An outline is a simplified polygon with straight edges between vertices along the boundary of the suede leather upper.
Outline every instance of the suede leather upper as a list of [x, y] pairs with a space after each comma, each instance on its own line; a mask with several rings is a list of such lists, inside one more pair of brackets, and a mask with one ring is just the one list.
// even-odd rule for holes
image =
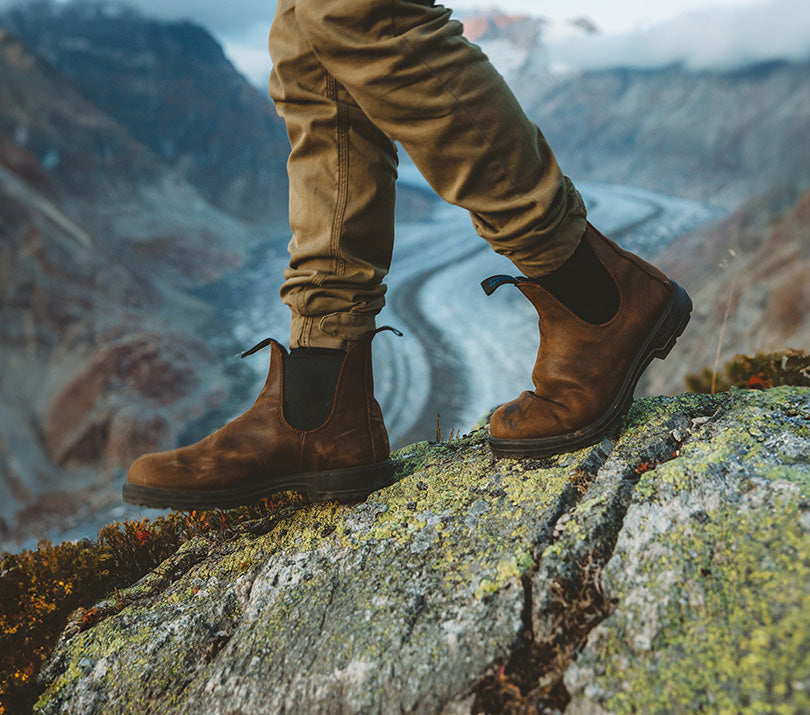
[[373, 395], [370, 337], [355, 344], [347, 351], [339, 376], [331, 414], [323, 425], [313, 430], [299, 430], [290, 426], [283, 416], [283, 348], [273, 340], [271, 344], [271, 360], [269, 372], [262, 392], [249, 410], [196, 444], [165, 452], [147, 454], [136, 460], [128, 474], [128, 484], [155, 489], [200, 491], [226, 489], [264, 483], [294, 474], [364, 466], [384, 461], [389, 457], [389, 444], [380, 409]]
[[498, 408], [490, 419], [491, 436], [500, 439], [534, 439], [573, 433], [591, 424], [604, 413], [616, 395], [640, 347], [658, 320], [671, 295], [673, 285], [660, 271], [636, 256], [625, 251], [589, 225], [584, 236], [617, 285], [620, 298], [619, 308], [614, 317], [602, 325], [593, 325], [580, 319], [547, 291], [534, 282], [522, 281], [516, 285], [536, 308], [539, 316], [540, 344], [532, 376], [535, 389]]

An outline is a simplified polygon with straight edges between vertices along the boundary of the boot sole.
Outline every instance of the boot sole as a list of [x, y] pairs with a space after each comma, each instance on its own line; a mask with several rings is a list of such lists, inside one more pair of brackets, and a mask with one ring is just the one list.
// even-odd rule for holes
[[311, 502], [337, 501], [344, 503], [362, 501], [372, 493], [394, 483], [395, 463], [389, 459], [384, 462], [361, 467], [291, 475], [271, 484], [260, 484], [247, 487], [220, 490], [194, 491], [175, 491], [147, 487], [125, 483], [122, 491], [124, 501], [132, 504], [157, 508], [171, 508], [183, 511], [196, 510], [226, 509], [251, 504], [279, 493], [294, 491], [302, 494]]
[[641, 376], [654, 358], [665, 359], [670, 352], [689, 321], [692, 308], [692, 303], [686, 291], [673, 281], [673, 290], [669, 302], [647, 340], [642, 345], [628, 371], [616, 396], [605, 413], [589, 425], [573, 432], [546, 438], [513, 440], [489, 437], [489, 447], [496, 457], [519, 458], [540, 458], [573, 451], [599, 442], [605, 434], [617, 428], [632, 403], [634, 390]]

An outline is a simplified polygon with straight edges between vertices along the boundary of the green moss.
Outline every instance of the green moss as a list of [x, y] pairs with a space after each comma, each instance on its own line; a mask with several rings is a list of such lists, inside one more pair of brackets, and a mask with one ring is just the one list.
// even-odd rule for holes
[[[730, 713], [810, 713], [810, 539], [803, 510], [810, 480], [810, 456], [807, 452], [810, 390], [779, 388], [760, 392], [732, 392], [722, 397], [721, 411], [713, 418], [693, 425], [694, 433], [682, 447], [677, 457], [641, 474], [635, 490], [634, 502], [657, 504], [714, 491], [722, 506], [652, 538], [634, 568], [632, 594], [610, 593], [620, 601], [618, 611], [606, 621], [598, 639], [602, 672], [590, 686], [607, 694], [603, 705], [609, 712]], [[776, 481], [795, 484], [799, 490], [775, 487]], [[744, 495], [758, 489], [750, 500]], [[639, 640], [639, 633], [653, 638]]]
[[[326, 611], [344, 613], [359, 626], [349, 632], [327, 632], [324, 638], [343, 639], [339, 651], [359, 662], [376, 662], [381, 644], [418, 636], [402, 631], [402, 597], [428, 581], [427, 594], [449, 594], [483, 609], [485, 596], [507, 587], [533, 568], [545, 546], [546, 522], [571, 490], [572, 467], [589, 457], [590, 449], [543, 462], [490, 459], [484, 430], [442, 444], [418, 443], [397, 452], [399, 482], [373, 495], [362, 505], [317, 504], [266, 516], [267, 529], [228, 532], [227, 539], [218, 539], [209, 531], [182, 545], [173, 560], [204, 554], [175, 582], [157, 572], [119, 594], [129, 602], [163, 590], [159, 600], [146, 600], [74, 639], [63, 653], [70, 663], [122, 652], [134, 642], [148, 643], [161, 636], [161, 622], [154, 622], [154, 608], [159, 607], [167, 620], [178, 613], [193, 618], [198, 599], [211, 599], [245, 573], [285, 561], [274, 556], [310, 554], [304, 562], [318, 564], [318, 551], [326, 545], [341, 563], [309, 572], [307, 589], [280, 589], [277, 602], [240, 642], [245, 659], [283, 635], [286, 643], [295, 643], [296, 633], [306, 643], [302, 613], [317, 620]], [[630, 460], [639, 456], [651, 441], [667, 434], [671, 419], [680, 415], [712, 416], [708, 421], [693, 423], [694, 437], [687, 440], [680, 455], [640, 475], [636, 495], [649, 499], [700, 487], [701, 480], [731, 471], [745, 479], [791, 480], [805, 490], [810, 479], [797, 447], [807, 435], [810, 391], [779, 389], [767, 391], [638, 400], [629, 412], [614, 457]], [[659, 671], [675, 678], [687, 675], [689, 639], [712, 641], [705, 653], [690, 650], [690, 657], [705, 657], [711, 668], [726, 667], [718, 658], [731, 641], [710, 622], [693, 631], [682, 603], [665, 616], [668, 635], [655, 646], [673, 652], [683, 673], [658, 660], [651, 675], [637, 676], [663, 687], [655, 678]], [[695, 561], [714, 573], [725, 560], [711, 561], [740, 540], [733, 514], [716, 514], [733, 526], [693, 527], [676, 536], [676, 544], [696, 552]], [[742, 576], [729, 567], [730, 588], [720, 585], [695, 596], [701, 607], [719, 608], [727, 599], [743, 598], [736, 607], [743, 631], [742, 611], [756, 608], [755, 591], [778, 588], [766, 578], [755, 579], [747, 596]], [[172, 642], [159, 657], [170, 670], [153, 676], [153, 687], [170, 689], [170, 681], [191, 662], [200, 664], [200, 656]], [[764, 640], [768, 632], [750, 628], [733, 643], [754, 653], [746, 662], [752, 668], [775, 641]], [[545, 554], [587, 537], [587, 521], [571, 518], [562, 536]], [[763, 624], [786, 623], [780, 634], [787, 636], [787, 627], [807, 627], [796, 614], [755, 611]], [[573, 516], [605, 508], [605, 496], [595, 491], [584, 496]], [[73, 664], [50, 693], [67, 692], [83, 672]], [[342, 580], [338, 590], [333, 581], [342, 569], [360, 568], [369, 569], [364, 578]], [[645, 565], [652, 582], [669, 576], [667, 560]], [[442, 649], [424, 642], [426, 661], [440, 667]], [[240, 615], [237, 603], [221, 607], [222, 619], [237, 621]], [[129, 624], [153, 612], [153, 623], [128, 633]], [[785, 569], [786, 562], [776, 560], [758, 569], [767, 575]], [[717, 414], [734, 413], [735, 421], [715, 430]], [[621, 654], [626, 645], [616, 638], [605, 653]], [[618, 668], [605, 676], [608, 683], [621, 683]], [[746, 529], [760, 529], [757, 538], [765, 538], [765, 525], [752, 522]], [[152, 673], [155, 666], [144, 653], [143, 673]], [[799, 584], [787, 581], [788, 595], [797, 596]], [[688, 579], [680, 586], [687, 599], [692, 597]], [[792, 548], [810, 552], [807, 544], [799, 540]], [[621, 691], [615, 695], [618, 709], [624, 707]], [[781, 442], [767, 435], [788, 434]], [[737, 683], [748, 670], [732, 675]], [[784, 527], [791, 522], [785, 507]]]
[[644, 429], [651, 425], [664, 425], [676, 412], [685, 413], [695, 413], [715, 410], [726, 402], [727, 397], [718, 395], [710, 396], [686, 393], [681, 395], [670, 397], [665, 396], [645, 398], [635, 400], [625, 416], [623, 430]]
[[[380, 505], [380, 512], [369, 530], [355, 539], [357, 544], [391, 540], [400, 545], [410, 544], [419, 531], [422, 538], [431, 539], [429, 567], [448, 583], [469, 583], [471, 593], [478, 593], [481, 581], [491, 581], [497, 590], [505, 581], [500, 564], [514, 564], [509, 577], [518, 576], [532, 566], [533, 560], [525, 551], [525, 545], [530, 539], [525, 521], [520, 519], [520, 509], [527, 506], [539, 514], [556, 502], [567, 482], [567, 468], [554, 466], [547, 468], [513, 460], [501, 460], [494, 467], [485, 442], [488, 433], [482, 430], [460, 439], [438, 445], [422, 443], [406, 448], [397, 455], [402, 461], [403, 478], [395, 485], [374, 496], [374, 503]], [[455, 533], [461, 523], [467, 523], [466, 534]]]
[[[101, 530], [97, 539], [53, 545], [44, 540], [35, 551], [24, 551], [18, 554], [0, 554], [0, 712], [23, 712], [29, 710], [37, 695], [36, 675], [65, 625], [70, 613], [78, 608], [88, 609], [78, 624], [80, 628], [94, 624], [100, 609], [89, 608], [105, 596], [126, 588], [148, 574], [145, 580], [126, 593], [133, 598], [164, 579], [160, 572], [148, 573], [196, 536], [204, 535], [209, 542], [231, 538], [245, 525], [272, 518], [289, 508], [290, 501], [274, 503], [265, 500], [256, 505], [227, 511], [175, 513], [153, 520], [128, 521], [108, 525]], [[106, 612], [114, 612], [124, 607], [120, 593], [106, 604]]]
[[[365, 505], [313, 504], [282, 517], [267, 535], [245, 535], [214, 546], [209, 556], [162, 593], [160, 600], [161, 617], [148, 627], [150, 608], [128, 607], [125, 622], [118, 618], [100, 623], [90, 633], [77, 635], [67, 646], [67, 658], [73, 662], [117, 653], [129, 647], [134, 635], [125, 624], [143, 619], [136, 636], [146, 642], [160, 637], [161, 623], [177, 612], [193, 614], [197, 598], [208, 598], [247, 569], [267, 564], [270, 557], [287, 553], [299, 555], [331, 543], [343, 549], [347, 563], [358, 557], [368, 563], [374, 554], [386, 555], [379, 563], [386, 563], [393, 551], [400, 550], [402, 564], [412, 563], [412, 570], [385, 572], [372, 581], [354, 580], [348, 592], [332, 594], [331, 608], [346, 599], [346, 608], [364, 614], [363, 629], [339, 637], [351, 639], [353, 658], [374, 658], [378, 642], [371, 633], [400, 626], [399, 613], [390, 611], [416, 578], [437, 582], [442, 592], [466, 591], [470, 599], [501, 588], [533, 567], [532, 545], [536, 536], [529, 524], [533, 521], [543, 522], [545, 510], [554, 506], [568, 483], [568, 467], [510, 460], [493, 463], [485, 443], [485, 430], [444, 444], [415, 444], [398, 453], [400, 481], [371, 497]], [[257, 649], [300, 621], [301, 612], [316, 616], [330, 605], [324, 600], [330, 592], [329, 569], [315, 576], [305, 591], [284, 592], [253, 635]], [[122, 598], [137, 599], [162, 578], [152, 573], [146, 580], [122, 592]], [[52, 693], [66, 692], [82, 673], [72, 667], [56, 683]], [[190, 541], [176, 555], [177, 560], [201, 546]], [[169, 675], [163, 671], [150, 677], [157, 688]], [[194, 654], [175, 654], [168, 659], [183, 662]], [[407, 556], [413, 548], [427, 557], [414, 560]], [[516, 518], [523, 509], [533, 517], [529, 520]], [[153, 672], [154, 664], [143, 662], [144, 673]], [[226, 615], [236, 621], [240, 614], [235, 610]], [[439, 648], [435, 655], [437, 667], [442, 657]]]
[[491, 580], [486, 578], [481, 580], [474, 592], [475, 599], [480, 599], [487, 595], [498, 591], [498, 586]]
[[720, 413], [733, 409], [734, 422], [723, 422], [721, 430], [714, 430], [712, 420], [693, 426], [693, 434], [681, 448], [675, 458], [642, 475], [636, 487], [636, 498], [645, 500], [656, 499], [660, 488], [665, 488], [670, 495], [696, 488], [708, 476], [721, 474], [733, 470], [773, 481], [787, 479], [797, 484], [807, 495], [810, 484], [810, 457], [804, 445], [810, 442], [810, 390], [782, 387], [763, 391], [733, 391], [720, 397]]

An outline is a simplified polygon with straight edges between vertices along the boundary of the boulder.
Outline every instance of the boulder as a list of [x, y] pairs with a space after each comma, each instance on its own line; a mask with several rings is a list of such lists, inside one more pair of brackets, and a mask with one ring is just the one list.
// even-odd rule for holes
[[140, 582], [99, 607], [111, 616], [67, 630], [41, 675], [44, 692], [35, 709], [42, 713], [267, 713], [672, 712], [766, 710], [807, 711], [810, 680], [810, 389], [779, 389], [637, 400], [619, 432], [595, 447], [545, 460], [493, 460], [486, 446], [486, 429], [442, 444], [417, 443], [397, 453], [399, 481], [357, 505], [319, 504], [248, 525], [231, 539], [209, 541], [196, 537]]

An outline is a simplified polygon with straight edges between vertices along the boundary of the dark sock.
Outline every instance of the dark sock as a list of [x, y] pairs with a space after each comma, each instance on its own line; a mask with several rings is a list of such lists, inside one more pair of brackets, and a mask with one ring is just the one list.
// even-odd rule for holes
[[553, 295], [580, 318], [592, 324], [601, 324], [610, 320], [619, 308], [619, 292], [614, 280], [596, 256], [587, 240], [582, 239], [573, 255], [560, 267], [551, 273], [533, 280]]
[[340, 349], [312, 348], [294, 348], [284, 358], [284, 395], [283, 404], [284, 416], [289, 425], [297, 429], [308, 430], [321, 426], [328, 419], [334, 400], [339, 374], [346, 352]]

